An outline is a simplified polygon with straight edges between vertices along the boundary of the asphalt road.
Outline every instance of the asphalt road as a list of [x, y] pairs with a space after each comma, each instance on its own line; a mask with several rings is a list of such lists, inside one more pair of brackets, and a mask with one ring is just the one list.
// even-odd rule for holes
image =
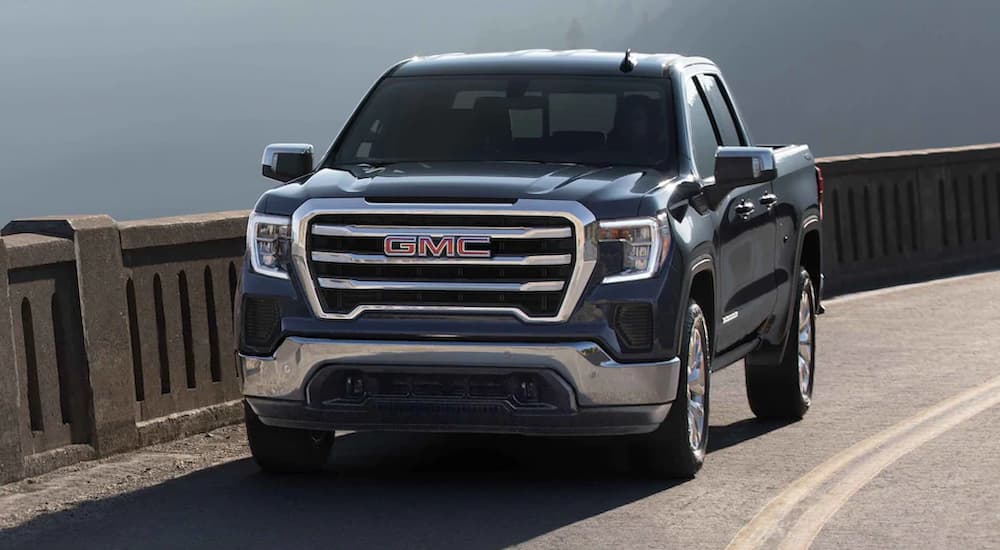
[[614, 441], [356, 433], [339, 436], [328, 473], [310, 477], [271, 477], [260, 474], [247, 456], [239, 427], [69, 468], [0, 488], [0, 548], [498, 548], [519, 545], [532, 548], [796, 548], [1000, 548], [1000, 364], [995, 349], [1000, 341], [1000, 273], [989, 273], [850, 296], [831, 301], [818, 326], [818, 361], [814, 407], [804, 421], [790, 424], [757, 422], [746, 405], [742, 368], [738, 364], [714, 374], [709, 457], [697, 480], [676, 483], [652, 482], [629, 475], [624, 455]]

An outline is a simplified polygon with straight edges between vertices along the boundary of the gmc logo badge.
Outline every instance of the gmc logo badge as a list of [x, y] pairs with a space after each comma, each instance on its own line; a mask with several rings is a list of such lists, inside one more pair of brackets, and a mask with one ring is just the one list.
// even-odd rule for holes
[[[444, 236], [440, 237], [405, 235], [391, 235], [385, 237], [383, 249], [386, 256], [423, 257], [489, 258], [491, 254], [488, 246], [491, 242], [489, 236]], [[476, 248], [475, 245], [487, 245]]]

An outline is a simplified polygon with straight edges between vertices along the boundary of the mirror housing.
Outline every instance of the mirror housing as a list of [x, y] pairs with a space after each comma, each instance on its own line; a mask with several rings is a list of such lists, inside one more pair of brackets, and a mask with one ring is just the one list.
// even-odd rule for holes
[[777, 174], [773, 150], [765, 147], [726, 146], [718, 148], [715, 157], [715, 173], [714, 184], [702, 188], [712, 208], [716, 207], [726, 195], [738, 187], [771, 181], [776, 178]]
[[766, 182], [775, 179], [777, 174], [773, 150], [765, 147], [719, 147], [715, 157], [715, 182], [731, 189], [740, 186]]
[[265, 149], [262, 159], [262, 176], [282, 182], [287, 182], [307, 174], [313, 171], [313, 146], [309, 144], [300, 144], [281, 143], [268, 145]]

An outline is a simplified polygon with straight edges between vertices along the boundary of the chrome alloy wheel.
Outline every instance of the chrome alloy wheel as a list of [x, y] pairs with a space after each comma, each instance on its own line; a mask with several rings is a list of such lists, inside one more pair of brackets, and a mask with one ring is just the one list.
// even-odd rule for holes
[[799, 307], [798, 330], [798, 348], [797, 353], [799, 390], [804, 402], [808, 404], [811, 399], [812, 371], [814, 344], [812, 286], [810, 280], [804, 281]]
[[706, 429], [706, 418], [705, 413], [707, 365], [706, 357], [707, 353], [705, 342], [706, 328], [704, 317], [699, 315], [692, 326], [688, 349], [687, 373], [688, 423], [689, 444], [692, 450], [698, 453], [701, 449]]

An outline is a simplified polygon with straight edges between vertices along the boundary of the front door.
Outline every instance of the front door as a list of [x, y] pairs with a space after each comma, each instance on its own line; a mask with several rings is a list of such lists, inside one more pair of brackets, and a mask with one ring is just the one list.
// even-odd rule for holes
[[767, 205], [761, 203], [761, 198], [772, 193], [772, 182], [739, 187], [720, 203], [717, 213], [719, 220], [719, 256], [716, 267], [720, 303], [718, 309], [721, 316], [717, 341], [718, 351], [723, 351], [752, 337], [772, 313], [776, 297], [774, 273], [775, 242], [776, 232], [774, 215]]
[[[718, 290], [716, 352], [722, 352], [753, 337], [761, 325], [770, 317], [776, 298], [774, 268], [776, 228], [775, 218], [771, 210], [772, 182], [742, 186], [732, 191], [717, 204], [715, 211], [718, 233], [719, 256], [716, 260], [716, 283]], [[710, 72], [692, 76], [686, 82], [685, 92], [690, 120], [692, 148], [698, 170], [704, 184], [711, 184], [710, 178], [714, 175], [714, 154], [718, 146], [745, 146], [749, 144], [745, 129], [741, 125], [720, 75]]]

